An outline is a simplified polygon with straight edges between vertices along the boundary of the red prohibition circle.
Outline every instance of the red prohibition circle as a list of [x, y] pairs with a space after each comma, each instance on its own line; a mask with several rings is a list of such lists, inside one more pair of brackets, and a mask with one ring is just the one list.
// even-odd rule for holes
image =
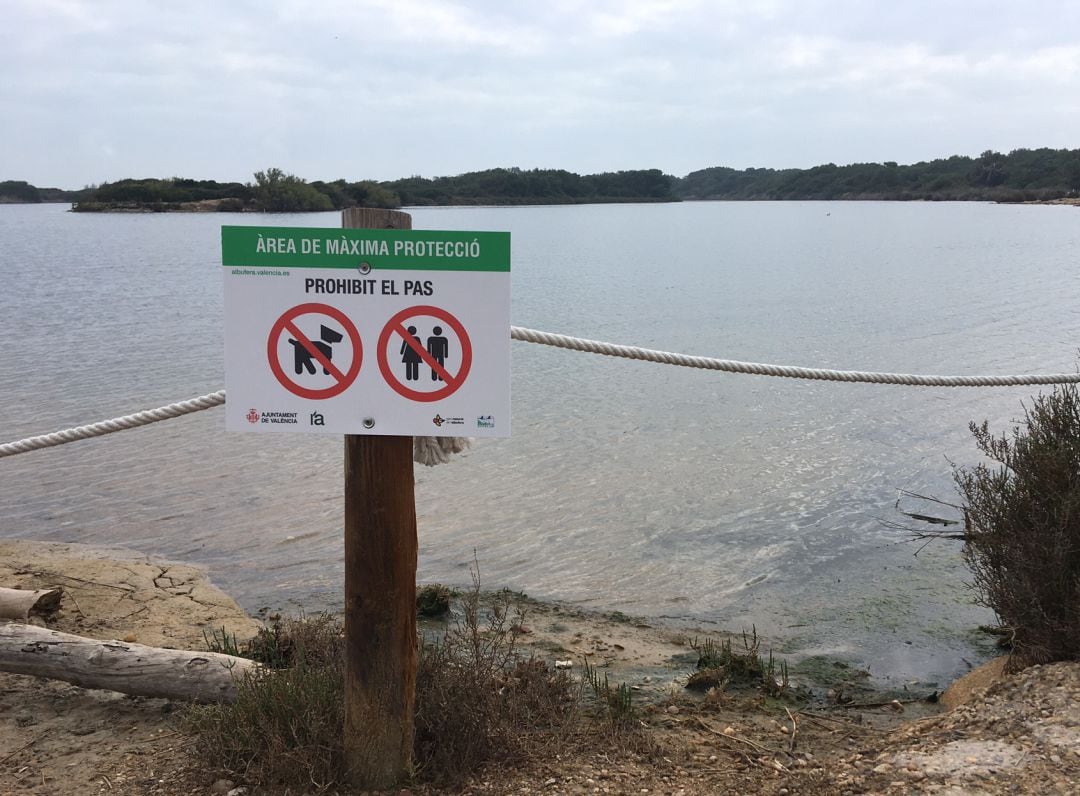
[[[315, 400], [331, 398], [343, 392], [354, 382], [361, 367], [363, 353], [361, 340], [358, 331], [345, 313], [335, 307], [318, 303], [306, 303], [288, 310], [275, 322], [268, 337], [267, 348], [268, 359], [272, 372], [285, 389], [300, 397]], [[353, 346], [353, 359], [347, 372], [343, 373], [329, 365], [337, 383], [330, 387], [319, 389], [306, 388], [293, 381], [284, 371], [278, 358], [278, 344], [282, 333], [287, 331], [303, 343], [305, 347], [320, 364], [327, 365], [320, 360], [321, 353], [308, 347], [306, 338], [295, 326], [294, 319], [305, 314], [321, 314], [329, 316], [342, 325]]]
[[[433, 306], [421, 305], [404, 309], [393, 316], [384, 327], [379, 338], [377, 350], [377, 357], [380, 370], [387, 384], [397, 393], [408, 399], [419, 402], [434, 402], [447, 397], [455, 392], [464, 382], [470, 370], [472, 361], [472, 348], [470, 339], [464, 327], [457, 318], [445, 310]], [[444, 322], [457, 334], [462, 350], [461, 365], [457, 373], [447, 380], [444, 387], [430, 392], [417, 391], [405, 386], [400, 381], [391, 369], [387, 357], [387, 346], [394, 334], [402, 336], [400, 330], [404, 320], [416, 316], [428, 316], [437, 318]], [[421, 356], [423, 361], [430, 365], [425, 352]]]

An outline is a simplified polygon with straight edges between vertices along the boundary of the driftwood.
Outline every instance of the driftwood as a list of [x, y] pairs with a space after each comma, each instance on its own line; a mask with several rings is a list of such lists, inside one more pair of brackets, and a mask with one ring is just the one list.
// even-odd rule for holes
[[104, 689], [129, 694], [203, 703], [235, 701], [236, 682], [246, 672], [258, 667], [254, 661], [218, 653], [181, 651], [114, 641], [102, 641], [12, 622], [0, 622], [0, 671], [62, 680], [85, 688]]
[[59, 608], [63, 589], [56, 588], [33, 590], [25, 590], [5, 588], [0, 587], [0, 620], [5, 619], [26, 622], [31, 614], [42, 616], [48, 616], [55, 613]]

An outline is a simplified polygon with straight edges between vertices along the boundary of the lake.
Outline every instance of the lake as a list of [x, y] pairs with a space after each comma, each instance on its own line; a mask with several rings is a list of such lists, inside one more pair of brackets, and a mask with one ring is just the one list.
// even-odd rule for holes
[[[979, 461], [967, 423], [985, 420], [1004, 431], [1038, 388], [915, 388], [799, 381], [708, 372], [576, 353], [517, 342], [512, 344], [513, 438], [483, 441], [448, 465], [416, 471], [421, 579], [463, 585], [475, 556], [485, 585], [707, 629], [758, 629], [782, 654], [838, 654], [888, 682], [941, 682], [993, 653], [974, 627], [993, 616], [975, 603], [957, 542], [914, 543], [888, 524], [907, 520], [894, 509], [898, 488], [954, 501], [951, 467]], [[510, 230], [513, 250], [513, 323], [546, 331], [707, 356], [816, 367], [957, 375], [1074, 372], [1080, 335], [1080, 212], [1070, 207], [943, 203], [732, 203], [563, 207], [412, 209], [415, 229]], [[0, 323], [7, 341], [0, 393], [1, 443], [217, 391], [224, 385], [220, 225], [340, 226], [339, 215], [90, 215], [48, 206], [0, 206], [3, 263]], [[200, 564], [248, 609], [341, 607], [342, 442], [329, 436], [228, 434], [219, 408], [128, 432], [0, 460], [0, 536], [118, 546]], [[908, 503], [909, 510], [942, 515], [948, 508]]]

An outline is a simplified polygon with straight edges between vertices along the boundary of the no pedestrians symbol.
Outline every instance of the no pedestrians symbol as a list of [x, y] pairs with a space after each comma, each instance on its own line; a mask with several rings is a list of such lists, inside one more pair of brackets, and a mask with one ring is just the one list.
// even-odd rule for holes
[[[357, 329], [346, 315], [335, 307], [318, 303], [307, 303], [289, 309], [274, 324], [267, 339], [267, 355], [272, 372], [284, 388], [298, 397], [317, 400], [334, 397], [348, 388], [355, 380], [360, 370], [362, 359], [362, 343]], [[341, 350], [335, 357], [335, 349], [347, 338], [351, 347], [351, 357], [347, 370], [339, 367], [342, 361]], [[317, 326], [317, 334], [304, 334], [297, 322], [301, 317], [306, 328], [313, 329]], [[326, 383], [328, 377], [332, 384], [322, 387], [305, 386], [304, 382]], [[289, 349], [284, 349], [284, 335], [288, 335]]]
[[[433, 402], [446, 398], [459, 389], [467, 377], [472, 363], [472, 347], [467, 331], [457, 318], [440, 307], [422, 305], [404, 309], [393, 316], [384, 327], [378, 341], [377, 354], [380, 371], [387, 383], [393, 390], [407, 399], [419, 402]], [[435, 389], [420, 389], [429, 385]], [[394, 359], [393, 367], [390, 362], [392, 355]]]

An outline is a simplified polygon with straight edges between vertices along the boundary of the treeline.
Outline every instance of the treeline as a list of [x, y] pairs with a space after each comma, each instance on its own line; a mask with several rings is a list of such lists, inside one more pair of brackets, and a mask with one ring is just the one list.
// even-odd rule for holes
[[1004, 154], [988, 150], [976, 158], [959, 156], [908, 165], [865, 163], [838, 166], [831, 163], [807, 169], [782, 169], [751, 168], [743, 170], [715, 167], [693, 172], [677, 182], [676, 193], [684, 199], [775, 200], [837, 200], [841, 199], [1037, 201], [1080, 196], [1080, 150], [1020, 149]]
[[404, 205], [475, 205], [480, 204], [503, 205], [598, 203], [650, 201], [678, 201], [673, 188], [677, 180], [657, 169], [622, 171], [582, 176], [565, 170], [541, 169], [498, 168], [449, 177], [429, 178], [414, 177], [383, 183], [386, 188], [396, 193]]
[[276, 168], [255, 172], [254, 183], [219, 183], [212, 180], [172, 179], [126, 179], [100, 185], [74, 206], [74, 210], [83, 212], [137, 210], [163, 212], [175, 211], [260, 212], [307, 212], [328, 211], [356, 206], [381, 207], [400, 207], [399, 197], [372, 181], [349, 182], [341, 180], [328, 183], [320, 181], [309, 182]]
[[404, 205], [553, 204], [641, 201], [678, 201], [672, 190], [676, 179], [656, 169], [581, 176], [564, 170], [526, 170], [511, 167], [431, 179], [416, 177], [387, 182], [307, 181], [277, 169], [256, 172], [254, 184], [222, 183], [184, 179], [126, 179], [100, 186], [74, 209], [84, 211], [137, 209], [163, 211], [194, 210], [285, 212], [328, 211], [357, 206], [394, 208]]
[[356, 206], [395, 208], [404, 205], [514, 205], [707, 200], [833, 200], [841, 199], [1034, 201], [1080, 197], [1080, 149], [1018, 149], [1006, 154], [988, 150], [976, 158], [958, 156], [907, 165], [887, 163], [827, 164], [805, 169], [790, 169], [713, 167], [693, 172], [681, 179], [654, 169], [579, 175], [565, 170], [501, 168], [437, 178], [413, 177], [391, 181], [308, 181], [275, 168], [257, 172], [252, 183], [183, 179], [125, 179], [74, 192], [40, 188], [21, 181], [0, 182], [0, 202], [72, 201], [76, 210], [172, 211], [177, 210], [286, 212], [327, 211]]
[[88, 194], [90, 189], [84, 189], [80, 191], [69, 191], [56, 188], [40, 188], [24, 181], [7, 180], [9, 181], [0, 181], [0, 204], [13, 203], [72, 202]]

